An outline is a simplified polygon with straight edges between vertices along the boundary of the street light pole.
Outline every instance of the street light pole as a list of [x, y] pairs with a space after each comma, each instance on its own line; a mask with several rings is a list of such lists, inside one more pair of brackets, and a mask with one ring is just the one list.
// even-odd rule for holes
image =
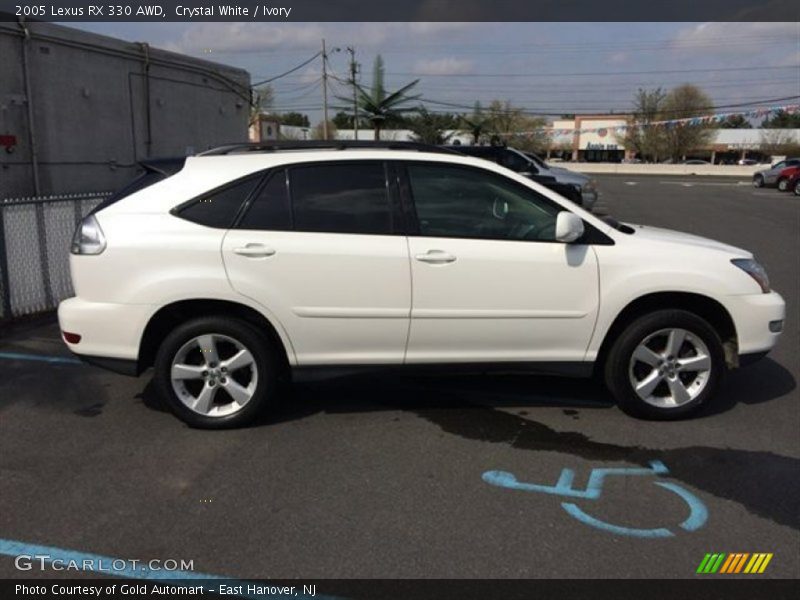
[[322, 38], [322, 76], [323, 98], [323, 137], [326, 142], [329, 138], [328, 123], [328, 104], [327, 81], [327, 58], [325, 40]]
[[353, 117], [354, 139], [358, 141], [358, 105], [357, 96], [356, 77], [358, 69], [358, 65], [355, 60], [355, 49], [352, 47], [348, 47], [347, 50], [350, 54], [351, 58], [350, 64], [351, 80], [353, 91]]

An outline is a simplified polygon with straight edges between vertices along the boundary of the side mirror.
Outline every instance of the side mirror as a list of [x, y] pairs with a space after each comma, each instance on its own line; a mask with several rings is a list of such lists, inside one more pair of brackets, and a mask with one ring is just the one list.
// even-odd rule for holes
[[555, 232], [555, 239], [560, 242], [567, 243], [572, 243], [579, 239], [584, 234], [584, 225], [582, 219], [578, 216], [568, 211], [560, 211], [557, 216]]

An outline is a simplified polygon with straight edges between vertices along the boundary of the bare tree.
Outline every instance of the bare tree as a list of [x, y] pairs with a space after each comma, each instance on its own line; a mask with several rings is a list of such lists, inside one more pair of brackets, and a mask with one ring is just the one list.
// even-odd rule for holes
[[760, 151], [765, 154], [771, 156], [800, 156], [800, 144], [797, 139], [790, 130], [766, 130], [761, 132]]
[[[311, 130], [311, 140], [325, 140], [325, 130], [323, 121], [321, 121]], [[337, 129], [333, 121], [329, 120], [327, 130], [329, 139], [336, 139]]]
[[522, 109], [513, 106], [510, 101], [493, 100], [486, 111], [489, 121], [488, 129], [498, 138], [509, 145], [521, 150], [541, 153], [547, 150], [548, 140], [544, 127], [545, 123], [544, 119], [526, 115]]
[[661, 88], [647, 90], [639, 88], [634, 98], [633, 122], [626, 130], [624, 141], [625, 147], [635, 152], [643, 159], [658, 162], [660, 156], [664, 155], [665, 147], [664, 131], [651, 124], [659, 120], [666, 94]]
[[[689, 118], [708, 114], [713, 108], [713, 103], [710, 97], [697, 87], [690, 84], [683, 84], [671, 90], [664, 98], [661, 111], [663, 120], [672, 120]], [[693, 150], [709, 144], [714, 137], [714, 126], [709, 123], [700, 123], [696, 124], [685, 123], [660, 127], [663, 129], [666, 151], [669, 157], [677, 161]]]
[[270, 83], [252, 90], [251, 95], [250, 126], [254, 125], [258, 120], [260, 116], [263, 112], [268, 112], [272, 107], [274, 103], [274, 91]]

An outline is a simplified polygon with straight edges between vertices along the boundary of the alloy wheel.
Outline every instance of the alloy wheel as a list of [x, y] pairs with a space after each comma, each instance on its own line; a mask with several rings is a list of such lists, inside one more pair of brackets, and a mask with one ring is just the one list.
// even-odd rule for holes
[[642, 340], [632, 353], [629, 364], [629, 381], [636, 394], [645, 402], [655, 407], [668, 409], [682, 406], [696, 399], [704, 390], [710, 379], [712, 364], [711, 355], [707, 346], [699, 337], [686, 329], [676, 328], [658, 330]]
[[224, 417], [240, 411], [253, 398], [258, 384], [258, 369], [253, 354], [239, 341], [231, 337], [219, 334], [206, 334], [189, 339], [176, 353], [171, 364], [170, 378], [173, 390], [182, 403], [194, 412], [207, 417]]

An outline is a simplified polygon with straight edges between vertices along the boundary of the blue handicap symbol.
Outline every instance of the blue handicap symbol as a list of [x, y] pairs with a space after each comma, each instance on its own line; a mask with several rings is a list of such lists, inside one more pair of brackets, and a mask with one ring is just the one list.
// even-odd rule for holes
[[[501, 471], [486, 471], [482, 477], [485, 482], [498, 487], [594, 501], [600, 499], [605, 479], [610, 476], [652, 476], [667, 475], [669, 471], [662, 461], [650, 461], [650, 468], [596, 468], [591, 471], [586, 488], [582, 490], [573, 488], [575, 474], [572, 469], [564, 468], [556, 484], [551, 486], [518, 481], [512, 473]], [[573, 502], [562, 502], [561, 506], [568, 514], [583, 523], [611, 533], [642, 538], [656, 538], [671, 537], [675, 535], [671, 530], [664, 527], [649, 529], [634, 528], [615, 525], [596, 518], [588, 514]], [[690, 532], [700, 529], [707, 521], [708, 511], [704, 503], [691, 492], [678, 484], [656, 480], [655, 484], [674, 493], [688, 504], [690, 511], [689, 517], [678, 526], [684, 530]]]

